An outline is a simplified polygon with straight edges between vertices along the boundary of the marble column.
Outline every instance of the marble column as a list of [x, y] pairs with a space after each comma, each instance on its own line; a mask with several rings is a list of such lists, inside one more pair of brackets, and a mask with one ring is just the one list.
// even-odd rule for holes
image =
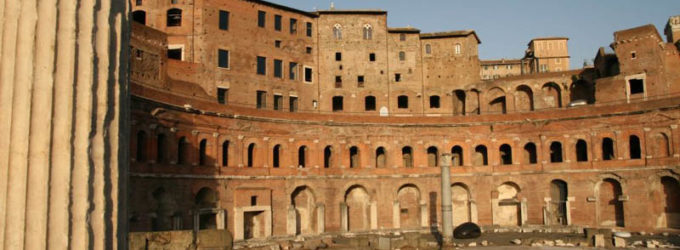
[[452, 213], [452, 203], [451, 190], [450, 177], [451, 155], [447, 153], [441, 155], [441, 198], [442, 206], [441, 204], [442, 224], [442, 233], [444, 238], [449, 239], [453, 238]]
[[127, 80], [129, 27], [127, 1], [98, 0], [0, 0], [0, 72], [0, 167], [0, 249], [126, 249], [126, 198], [128, 151], [118, 146], [128, 144], [128, 103]]

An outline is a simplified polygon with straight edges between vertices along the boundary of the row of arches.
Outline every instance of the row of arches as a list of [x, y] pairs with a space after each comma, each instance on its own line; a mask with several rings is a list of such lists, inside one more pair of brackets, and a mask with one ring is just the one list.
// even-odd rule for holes
[[[499, 165], [524, 164], [538, 164], [538, 148], [534, 142], [528, 142], [523, 145], [520, 159], [512, 159], [521, 154], [513, 154], [513, 147], [507, 143], [502, 144], [497, 148]], [[391, 164], [407, 168], [414, 167], [414, 149], [410, 146], [403, 146], [400, 151], [401, 157], [401, 162], [392, 162], [395, 158], [391, 156], [387, 148], [379, 145], [369, 156], [372, 161], [368, 164], [376, 168], [384, 168]], [[269, 163], [272, 167], [277, 168], [287, 165], [292, 165], [302, 168], [309, 166], [311, 156], [309, 146], [301, 145], [295, 149], [296, 158], [284, 157], [286, 149], [280, 144], [276, 144], [271, 149], [271, 159]], [[469, 161], [465, 160], [464, 148], [460, 145], [453, 146], [450, 150], [453, 166], [484, 166], [489, 164], [489, 152], [486, 145], [481, 144], [475, 146]], [[350, 146], [346, 154], [347, 160], [337, 159], [338, 154], [332, 145], [323, 148], [323, 167], [328, 168], [346, 163], [352, 168], [360, 167], [362, 163], [362, 152], [358, 146]], [[208, 158], [208, 139], [200, 139], [197, 151], [197, 164], [203, 166], [209, 163], [225, 167], [230, 165], [231, 142], [227, 140], [223, 141], [219, 147], [220, 151], [219, 162]], [[671, 144], [669, 136], [664, 131], [651, 134], [650, 156], [660, 158], [671, 156]], [[593, 151], [594, 156], [596, 151], [603, 161], [614, 160], [622, 157], [615, 140], [610, 137], [602, 137], [597, 150]], [[136, 137], [136, 146], [135, 161], [140, 162], [149, 161], [149, 140], [145, 131], [139, 130]], [[179, 138], [177, 142], [175, 164], [186, 165], [191, 157], [191, 148], [185, 136]], [[559, 163], [564, 161], [566, 152], [561, 141], [549, 141], [547, 161], [551, 163]], [[164, 134], [158, 134], [156, 138], [156, 157], [155, 162], [164, 163], [169, 161], [167, 154], [169, 141]], [[577, 139], [573, 147], [574, 157], [577, 162], [586, 162], [592, 160], [589, 153], [588, 144], [585, 139]], [[632, 133], [627, 140], [628, 159], [641, 159], [642, 153], [640, 138]], [[436, 146], [429, 146], [425, 150], [424, 162], [430, 167], [438, 167], [440, 151]], [[256, 143], [249, 143], [245, 148], [244, 166], [255, 167], [258, 152]]]

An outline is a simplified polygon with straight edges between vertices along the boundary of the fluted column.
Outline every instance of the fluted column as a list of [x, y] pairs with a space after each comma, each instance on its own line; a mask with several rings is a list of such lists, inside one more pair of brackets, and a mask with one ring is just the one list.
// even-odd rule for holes
[[0, 0], [1, 37], [0, 42], [0, 249], [125, 249], [126, 221], [127, 150], [119, 150], [119, 145], [127, 145], [128, 99], [127, 87], [128, 31], [127, 1], [102, 0]]

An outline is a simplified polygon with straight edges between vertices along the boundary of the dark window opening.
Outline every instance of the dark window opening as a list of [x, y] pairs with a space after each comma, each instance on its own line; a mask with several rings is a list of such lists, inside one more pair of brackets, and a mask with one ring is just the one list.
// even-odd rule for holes
[[482, 145], [480, 145], [475, 148], [476, 157], [475, 162], [476, 164], [474, 165], [480, 165], [480, 164], [485, 166], [488, 165], [488, 155], [486, 146]]
[[399, 60], [401, 61], [405, 61], [405, 52], [401, 51], [400, 53], [399, 51]]
[[275, 22], [274, 27], [276, 31], [281, 31], [282, 27], [282, 17], [279, 15], [275, 15], [275, 20], [274, 20]]
[[291, 96], [290, 98], [289, 96], [289, 111], [292, 112], [297, 112], [298, 110], [298, 97]]
[[412, 148], [408, 146], [402, 148], [402, 153], [403, 167], [408, 168], [412, 168], [413, 166], [413, 161]]
[[451, 150], [452, 160], [452, 166], [463, 166], [463, 151], [462, 147], [458, 146], [454, 146]]
[[223, 68], [229, 68], [229, 51], [220, 49], [218, 51], [218, 67]]
[[312, 24], [311, 22], [307, 22], [306, 25], [306, 33], [307, 37], [312, 37]]
[[376, 98], [373, 96], [366, 96], [365, 99], [365, 111], [375, 111], [376, 109]]
[[274, 77], [279, 78], [283, 78], [283, 64], [282, 60], [275, 59], [274, 62]]
[[342, 77], [340, 76], [335, 76], [335, 88], [342, 88]]
[[374, 53], [370, 53], [369, 56], [369, 61], [374, 62], [372, 61], [376, 61], [376, 54]]
[[324, 168], [330, 168], [330, 167], [332, 163], [332, 148], [331, 146], [327, 146], [324, 150]]
[[247, 163], [247, 167], [251, 168], [252, 166], [253, 168], [254, 160], [255, 154], [254, 156], [255, 150], [255, 145], [256, 144], [252, 143], [248, 146]]
[[440, 108], [440, 97], [438, 96], [430, 96], [429, 100], [430, 104], [430, 108]]
[[218, 88], [217, 91], [217, 95], [218, 103], [223, 104], [227, 104], [228, 98], [228, 89], [224, 88]]
[[633, 159], [640, 159], [641, 157], [641, 153], [640, 140], [637, 136], [633, 135], [632, 134], [629, 138], [629, 142], [630, 158]]
[[307, 54], [311, 54], [312, 52], [312, 47], [306, 47], [306, 52]]
[[438, 160], [438, 150], [436, 147], [432, 146], [427, 148], [427, 153], [428, 167], [437, 167], [439, 163]]
[[502, 144], [499, 149], [501, 164], [504, 165], [511, 165], [512, 163], [512, 147], [507, 144]]
[[298, 63], [294, 62], [290, 62], [289, 65], [289, 79], [292, 80], [297, 80], [298, 78]]
[[137, 134], [137, 144], [136, 161], [139, 162], [145, 162], [146, 160], [146, 133], [143, 131], [139, 131]]
[[134, 21], [141, 24], [146, 25], [146, 13], [145, 11], [137, 10], [132, 13], [133, 22]]
[[229, 28], [229, 17], [230, 13], [228, 11], [220, 10], [219, 13], [219, 29], [224, 30], [228, 30]]
[[576, 151], [577, 161], [579, 162], [583, 162], [588, 161], [587, 147], [587, 143], [584, 140], [580, 139], [579, 139], [576, 144]]
[[260, 75], [266, 75], [266, 57], [257, 56], [257, 74]]
[[259, 110], [260, 109], [266, 108], [266, 91], [257, 91], [256, 94], [256, 106]]
[[204, 166], [206, 163], [206, 155], [207, 145], [207, 141], [208, 140], [204, 139], [200, 141], [199, 148], [199, 164], [200, 166]]
[[273, 108], [275, 110], [282, 110], [283, 108], [283, 96], [279, 95], [274, 95], [274, 99]]
[[525, 154], [525, 159], [526, 163], [531, 164], [536, 164], [537, 162], [537, 156], [536, 147], [534, 143], [528, 143], [524, 146]]
[[403, 109], [407, 109], [408, 107], [408, 96], [405, 96], [401, 95], [403, 96], [398, 96], [398, 108]]
[[310, 68], [305, 68], [304, 71], [305, 73], [304, 78], [305, 82], [312, 82], [313, 77], [312, 73], [312, 69]]
[[611, 160], [615, 158], [614, 147], [614, 143], [612, 139], [610, 138], [603, 138], [602, 145], [602, 156], [603, 160]]
[[185, 159], [186, 141], [186, 137], [181, 137], [178, 142], [177, 149], [177, 164], [180, 165], [185, 164]]
[[341, 52], [336, 52], [335, 55], [335, 59], [336, 61], [340, 61], [342, 60], [342, 56]]
[[222, 166], [228, 166], [229, 161], [228, 158], [229, 160], [228, 154], [229, 156], [229, 146], [230, 142], [228, 141], [224, 141], [222, 145]]
[[289, 32], [290, 30], [290, 34], [296, 34], [297, 32], [297, 19], [291, 18], [290, 21], [290, 25], [289, 25], [290, 27]]
[[167, 52], [168, 59], [178, 60], [182, 60], [182, 48], [177, 48], [173, 49], [168, 49], [168, 54]]
[[395, 82], [400, 82], [401, 80], [401, 75], [400, 73], [396, 73], [395, 76]]
[[300, 146], [298, 150], [298, 167], [303, 168], [306, 166], [306, 159], [307, 147], [305, 146]]
[[256, 206], [257, 204], [257, 196], [251, 196], [250, 199], [251, 206]]
[[378, 168], [382, 168], [386, 167], [387, 163], [386, 154], [384, 147], [380, 147], [376, 149], [375, 156], [375, 167]]
[[275, 168], [279, 168], [280, 166], [280, 155], [281, 147], [280, 145], [276, 145], [273, 149], [272, 162], [273, 167]]
[[266, 17], [266, 12], [262, 11], [258, 11], [258, 26], [261, 27], [265, 27]]
[[167, 25], [168, 27], [181, 26], [182, 18], [182, 11], [181, 9], [173, 8], [174, 9], [169, 9], [167, 12]]
[[644, 93], [644, 83], [642, 79], [631, 79], [630, 78], [629, 83], [630, 94], [639, 94]]
[[159, 163], [164, 163], [165, 161], [165, 156], [166, 146], [165, 135], [163, 134], [158, 134], [157, 136], [157, 140], [156, 151], [157, 149], [156, 162]]
[[332, 110], [335, 112], [344, 110], [343, 109], [343, 97], [341, 96], [334, 96], [332, 99]]
[[350, 149], [350, 168], [355, 168], [359, 166], [359, 151], [358, 147], [354, 146], [353, 145]]
[[275, 40], [275, 46], [276, 48], [280, 48], [281, 46], [281, 41], [279, 40]]
[[360, 88], [363, 88], [364, 86], [364, 76], [358, 76], [357, 79], [357, 84], [358, 82], [357, 86]]
[[550, 159], [551, 163], [558, 163], [563, 161], [562, 152], [562, 144], [559, 142], [552, 142], [550, 146]]
[[136, 5], [137, 6], [142, 6], [143, 2], [143, 0], [137, 0], [135, 1]]

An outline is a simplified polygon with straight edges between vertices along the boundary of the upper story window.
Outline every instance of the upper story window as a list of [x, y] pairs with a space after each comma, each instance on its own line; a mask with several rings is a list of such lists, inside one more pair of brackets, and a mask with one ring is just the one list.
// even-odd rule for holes
[[178, 0], [171, 0], [171, 4], [178, 4]]
[[426, 44], [425, 47], [425, 53], [427, 54], [431, 54], [432, 51], [431, 46], [430, 44]]
[[374, 53], [370, 53], [369, 56], [369, 61], [374, 62], [372, 61], [376, 61], [376, 54]]
[[461, 44], [459, 43], [457, 43], [454, 48], [455, 49], [455, 53], [456, 55], [460, 55], [461, 53]]
[[401, 35], [400, 33], [400, 41], [405, 41], [406, 39], [406, 35], [402, 33]]
[[218, 67], [223, 68], [229, 68], [229, 51], [227, 50], [218, 49]]
[[366, 40], [371, 40], [372, 38], [372, 32], [373, 30], [371, 25], [369, 24], [365, 24], [363, 28], [363, 39]]
[[306, 25], [306, 33], [307, 37], [312, 37], [312, 27], [313, 27], [311, 22], [307, 22]]
[[342, 26], [339, 24], [335, 24], [333, 27], [333, 35], [336, 40], [338, 40], [342, 39]]
[[399, 60], [401, 61], [405, 61], [405, 53], [404, 51], [400, 51], [399, 54]]
[[290, 21], [290, 34], [296, 34], [297, 32], [297, 19], [291, 18]]
[[506, 65], [506, 69], [512, 69], [513, 66], [511, 65]]
[[146, 25], [146, 12], [142, 10], [132, 11], [132, 17], [133, 21], [137, 22], [141, 24]]
[[276, 31], [281, 31], [282, 29], [282, 17], [279, 15], [275, 15], [275, 20], [274, 20], [275, 22], [274, 27]]
[[399, 109], [407, 109], [408, 107], [408, 96], [402, 95], [400, 96], [398, 96], [397, 104]]
[[143, 0], [137, 0], [135, 1], [136, 5], [137, 6], [142, 6], [143, 2]]
[[172, 8], [167, 11], [167, 26], [170, 27], [177, 26], [181, 26], [182, 18], [182, 10], [177, 8]]
[[257, 56], [257, 74], [260, 75], [266, 75], [266, 57]]
[[221, 10], [219, 12], [219, 29], [224, 30], [228, 30], [229, 26], [229, 17], [230, 13], [227, 11]]
[[262, 11], [258, 11], [258, 27], [265, 27], [266, 19], [266, 12]]

